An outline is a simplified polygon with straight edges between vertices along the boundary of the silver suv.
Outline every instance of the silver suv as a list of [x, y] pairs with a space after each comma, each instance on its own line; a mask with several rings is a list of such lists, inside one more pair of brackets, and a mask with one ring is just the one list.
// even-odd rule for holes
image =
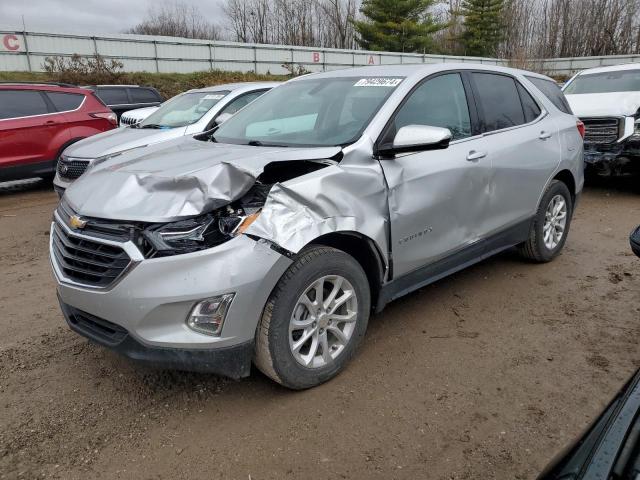
[[245, 82], [190, 90], [174, 97], [164, 103], [139, 123], [123, 128], [111, 130], [79, 141], [66, 148], [58, 160], [54, 182], [54, 188], [61, 195], [68, 186], [83, 173], [96, 160], [100, 161], [128, 150], [162, 142], [180, 137], [204, 132], [221, 123], [249, 103], [280, 83], [276, 82]]
[[259, 98], [211, 133], [169, 142], [98, 163], [66, 191], [51, 228], [51, 258], [62, 309], [72, 330], [134, 359], [168, 367], [213, 372], [237, 378], [249, 375], [252, 362], [273, 380], [293, 389], [313, 387], [335, 376], [353, 356], [366, 331], [369, 316], [394, 299], [515, 245], [528, 260], [546, 263], [559, 254], [565, 243], [576, 199], [583, 186], [582, 141], [576, 118], [559, 110], [529, 79], [551, 80], [540, 75], [512, 69], [463, 64], [370, 67], [308, 75], [290, 81]]

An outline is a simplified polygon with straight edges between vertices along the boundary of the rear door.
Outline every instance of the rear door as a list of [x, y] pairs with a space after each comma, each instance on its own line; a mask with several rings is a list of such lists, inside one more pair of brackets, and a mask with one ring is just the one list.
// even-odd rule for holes
[[427, 264], [455, 253], [475, 243], [480, 237], [479, 223], [487, 214], [487, 192], [491, 171], [489, 163], [483, 159], [473, 160], [478, 147], [476, 115], [469, 86], [459, 72], [445, 72], [426, 79], [409, 94], [388, 125], [379, 142], [385, 144], [392, 141], [397, 131], [406, 125], [424, 125], [448, 128], [453, 134], [452, 141], [447, 149], [397, 155], [394, 159], [380, 159], [388, 185], [394, 276], [406, 274]]
[[535, 213], [540, 197], [551, 174], [560, 162], [560, 148], [559, 137], [556, 123], [535, 98], [515, 77], [499, 73], [481, 71], [469, 73], [476, 97], [484, 136], [480, 148], [491, 164], [492, 172], [488, 193], [489, 197], [489, 211], [481, 227], [486, 236], [520, 226], [528, 229], [528, 222]]
[[55, 113], [43, 93], [35, 90], [0, 90], [0, 154], [0, 167], [21, 166], [27, 167], [39, 162], [55, 160], [55, 154], [50, 151], [52, 142], [63, 122], [62, 116]]

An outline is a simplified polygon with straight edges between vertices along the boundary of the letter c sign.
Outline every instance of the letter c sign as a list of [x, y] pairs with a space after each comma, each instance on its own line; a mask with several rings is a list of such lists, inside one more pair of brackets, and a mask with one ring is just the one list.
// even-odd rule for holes
[[10, 34], [8, 34], [3, 37], [2, 42], [5, 49], [9, 51], [17, 51], [20, 47], [19, 43], [18, 38], [16, 35]]

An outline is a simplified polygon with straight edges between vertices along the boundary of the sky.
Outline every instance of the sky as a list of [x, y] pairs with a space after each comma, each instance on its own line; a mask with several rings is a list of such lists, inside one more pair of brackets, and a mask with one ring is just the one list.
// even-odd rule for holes
[[[142, 21], [148, 8], [155, 0], [0, 0], [0, 28], [6, 28], [22, 30], [22, 16], [23, 14], [27, 30], [42, 30], [89, 34], [120, 33]], [[196, 5], [205, 16], [213, 23], [222, 24], [222, 12], [221, 8], [222, 0], [183, 0], [184, 3]]]

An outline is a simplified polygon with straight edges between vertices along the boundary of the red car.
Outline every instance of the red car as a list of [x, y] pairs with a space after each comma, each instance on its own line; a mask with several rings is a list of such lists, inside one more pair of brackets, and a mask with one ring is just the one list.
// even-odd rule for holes
[[117, 124], [117, 117], [109, 108], [105, 106], [91, 90], [60, 84], [36, 84], [0, 83], [0, 182], [33, 177], [54, 178], [57, 158], [67, 146], [83, 138], [115, 128]]

